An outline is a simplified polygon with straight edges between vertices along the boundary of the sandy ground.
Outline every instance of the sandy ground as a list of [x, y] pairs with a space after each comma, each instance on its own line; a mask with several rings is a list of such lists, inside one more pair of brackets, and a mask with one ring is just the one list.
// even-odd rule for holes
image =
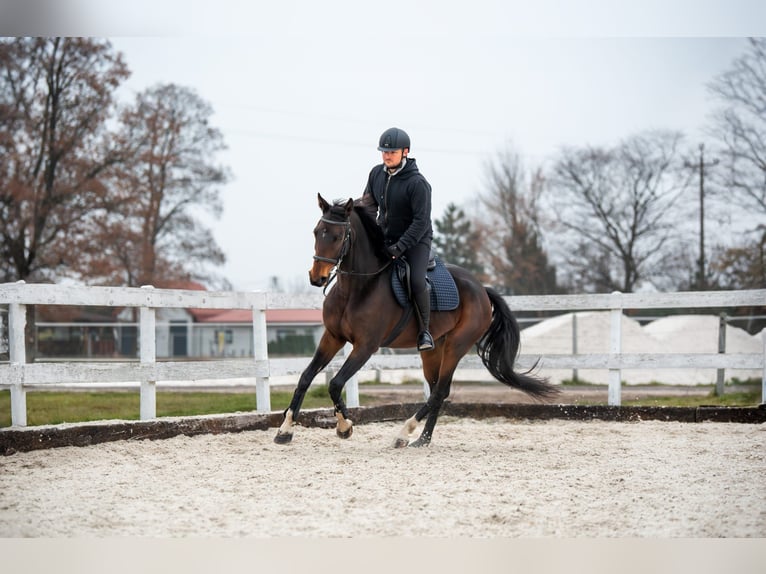
[[464, 420], [446, 417], [440, 421], [430, 448], [397, 450], [389, 447], [401, 423], [377, 423], [357, 426], [353, 438], [342, 442], [331, 429], [297, 427], [295, 440], [289, 447], [272, 444], [273, 430], [143, 441], [128, 441], [28, 452], [0, 458], [0, 537], [156, 536], [295, 537], [766, 537], [766, 425], [647, 422], [634, 423], [553, 421]]

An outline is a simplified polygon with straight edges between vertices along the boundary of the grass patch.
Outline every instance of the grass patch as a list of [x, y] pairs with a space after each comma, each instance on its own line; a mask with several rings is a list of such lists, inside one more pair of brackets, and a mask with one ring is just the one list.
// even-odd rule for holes
[[755, 388], [751, 390], [731, 392], [726, 393], [722, 396], [718, 396], [712, 391], [707, 395], [669, 396], [660, 396], [637, 400], [623, 400], [622, 404], [626, 406], [662, 406], [685, 407], [714, 406], [756, 406], [760, 404], [761, 394], [760, 388]]
[[603, 384], [593, 383], [588, 381], [584, 379], [579, 379], [575, 380], [571, 379], [565, 379], [561, 381], [562, 387], [573, 386], [581, 387], [596, 386], [603, 386]]

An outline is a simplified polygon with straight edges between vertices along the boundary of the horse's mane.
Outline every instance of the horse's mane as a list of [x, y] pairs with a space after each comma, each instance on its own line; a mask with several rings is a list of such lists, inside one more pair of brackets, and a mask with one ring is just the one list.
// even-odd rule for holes
[[[382, 258], [389, 258], [385, 245], [383, 232], [377, 223], [375, 218], [375, 214], [358, 199], [354, 204], [354, 211], [358, 217], [376, 255]], [[331, 207], [330, 213], [340, 219], [345, 218], [345, 200], [340, 200], [335, 202]]]

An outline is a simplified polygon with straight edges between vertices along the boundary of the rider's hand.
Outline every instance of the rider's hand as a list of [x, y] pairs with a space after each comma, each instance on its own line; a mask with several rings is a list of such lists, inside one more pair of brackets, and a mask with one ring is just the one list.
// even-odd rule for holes
[[394, 245], [389, 246], [388, 245], [387, 250], [392, 259], [397, 259], [402, 253], [399, 247], [398, 248], [398, 244], [394, 244]]

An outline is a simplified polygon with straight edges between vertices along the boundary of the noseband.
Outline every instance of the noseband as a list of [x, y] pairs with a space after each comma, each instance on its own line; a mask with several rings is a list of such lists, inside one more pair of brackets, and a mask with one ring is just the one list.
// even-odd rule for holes
[[345, 226], [345, 232], [342, 244], [337, 258], [328, 258], [315, 255], [312, 257], [316, 261], [330, 263], [335, 266], [339, 267], [343, 259], [348, 253], [350, 247], [351, 231], [351, 225], [350, 221], [334, 221], [323, 217], [319, 220], [327, 224], [336, 225], [341, 225]]

